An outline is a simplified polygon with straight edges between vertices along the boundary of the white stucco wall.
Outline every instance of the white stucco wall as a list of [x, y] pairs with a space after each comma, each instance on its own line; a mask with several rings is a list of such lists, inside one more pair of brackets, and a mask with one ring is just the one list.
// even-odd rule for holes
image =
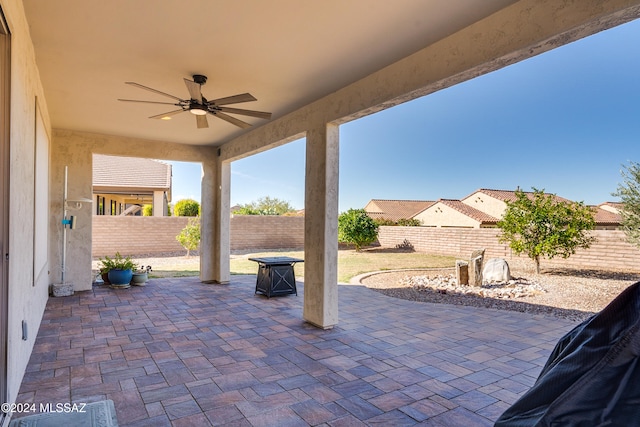
[[[39, 106], [40, 112], [46, 132], [51, 133], [50, 121], [46, 102], [37, 67], [33, 48], [21, 1], [15, 0], [0, 0], [11, 34], [11, 76], [10, 147], [10, 192], [9, 221], [10, 225], [9, 244], [9, 273], [8, 292], [9, 296], [8, 319], [8, 351], [7, 355], [8, 369], [8, 402], [14, 402], [33, 347], [48, 296], [48, 278], [46, 273], [41, 276], [39, 281], [35, 282], [33, 270], [34, 254], [34, 211], [35, 207], [34, 178], [36, 99]], [[22, 321], [27, 323], [28, 335], [26, 340], [22, 339]], [[47, 245], [46, 236], [36, 241], [36, 245]]]
[[501, 219], [506, 209], [506, 203], [493, 197], [481, 192], [476, 192], [466, 198], [461, 200], [465, 204], [490, 215], [497, 219]]
[[420, 220], [423, 226], [436, 227], [461, 227], [480, 228], [480, 223], [466, 215], [442, 203], [437, 203], [415, 216], [416, 219]]

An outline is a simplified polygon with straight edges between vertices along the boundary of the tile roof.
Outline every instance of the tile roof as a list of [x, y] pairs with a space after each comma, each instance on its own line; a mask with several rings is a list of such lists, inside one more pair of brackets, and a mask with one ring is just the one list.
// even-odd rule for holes
[[459, 200], [444, 199], [440, 199], [437, 203], [441, 203], [454, 209], [469, 217], [478, 221], [482, 224], [494, 224], [500, 220], [484, 212], [474, 208], [466, 204]]
[[624, 204], [620, 202], [604, 202], [597, 206], [603, 209], [607, 210], [611, 212], [618, 212], [622, 210], [624, 206]]
[[400, 219], [410, 219], [427, 208], [435, 203], [434, 201], [404, 200], [395, 200], [373, 199], [365, 207], [365, 209], [370, 216], [375, 219], [380, 218], [396, 221]]
[[[507, 201], [512, 202], [516, 200], [516, 190], [506, 190], [484, 189], [478, 189], [465, 198], [465, 199], [470, 197], [477, 192], [481, 192], [501, 201]], [[572, 202], [569, 200], [556, 195], [552, 194], [556, 202]], [[530, 197], [534, 194], [534, 192], [522, 191]]]
[[590, 206], [594, 211], [594, 218], [597, 225], [614, 225], [618, 226], [621, 224], [622, 218], [620, 214], [609, 211], [598, 206]]
[[94, 154], [93, 159], [93, 183], [94, 187], [109, 187], [157, 189], [170, 189], [172, 172], [171, 165], [157, 160], [141, 158], [109, 156], [106, 155]]

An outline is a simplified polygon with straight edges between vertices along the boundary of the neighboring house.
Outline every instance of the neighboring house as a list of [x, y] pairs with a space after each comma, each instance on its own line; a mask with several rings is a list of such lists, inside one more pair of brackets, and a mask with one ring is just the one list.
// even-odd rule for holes
[[466, 204], [459, 200], [440, 199], [436, 202], [421, 212], [414, 216], [414, 218], [420, 220], [423, 226], [432, 227], [451, 227], [474, 228], [486, 228], [495, 227], [498, 221], [498, 218]]
[[[622, 218], [618, 210], [615, 211], [607, 209], [602, 205], [596, 206], [591, 206], [595, 213], [596, 229], [601, 230], [614, 230], [619, 229], [622, 221]], [[614, 203], [619, 206], [619, 203]], [[612, 203], [611, 201], [606, 203]]]
[[[516, 191], [487, 189], [479, 189], [460, 200], [441, 199], [436, 202], [400, 200], [384, 200], [372, 199], [365, 208], [369, 215], [374, 218], [386, 218], [396, 220], [400, 218], [414, 218], [419, 220], [423, 226], [440, 227], [485, 228], [494, 227], [502, 217], [507, 207], [507, 202], [512, 202], [516, 200]], [[619, 212], [621, 204], [614, 202], [607, 202], [597, 206], [593, 206], [597, 230], [611, 230], [619, 228], [621, 220]], [[573, 202], [554, 194], [554, 201], [559, 202]], [[530, 197], [535, 193], [532, 192], [524, 192]]]
[[622, 211], [623, 204], [619, 202], [605, 202], [599, 205], [598, 204], [598, 208], [611, 212], [615, 214], [620, 214], [621, 209]]
[[394, 200], [372, 199], [367, 204], [364, 209], [371, 218], [376, 219], [386, 219], [394, 221], [397, 221], [401, 219], [411, 219], [417, 214], [435, 203], [434, 201], [402, 200]]
[[170, 164], [155, 160], [140, 158], [111, 156], [95, 154], [93, 158], [93, 185], [94, 215], [141, 215], [143, 205], [153, 205], [153, 216], [166, 216], [168, 204], [171, 200], [172, 169]]
[[[474, 192], [462, 199], [461, 198], [462, 203], [477, 209], [499, 219], [502, 217], [507, 207], [506, 202], [513, 202], [517, 199], [516, 195], [516, 191], [506, 190], [479, 189]], [[571, 202], [570, 200], [554, 195], [554, 201], [559, 202]], [[523, 192], [530, 197], [535, 193], [532, 192]]]

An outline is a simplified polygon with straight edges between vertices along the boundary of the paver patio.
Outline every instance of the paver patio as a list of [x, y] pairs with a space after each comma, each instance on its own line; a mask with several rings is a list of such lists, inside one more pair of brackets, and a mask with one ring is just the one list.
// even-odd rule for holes
[[152, 279], [147, 286], [116, 290], [103, 286], [65, 298], [50, 298], [16, 403], [85, 403], [107, 399], [114, 400], [119, 426], [193, 426], [214, 425], [259, 426], [353, 426], [364, 425], [489, 426], [521, 394], [531, 386], [557, 340], [576, 323], [555, 318], [488, 309], [413, 302], [390, 298], [358, 285], [339, 285], [340, 323], [331, 330], [321, 330], [302, 322], [303, 283], [299, 283], [298, 296], [268, 298], [254, 294], [255, 276], [233, 276], [230, 285], [204, 285], [195, 278]]

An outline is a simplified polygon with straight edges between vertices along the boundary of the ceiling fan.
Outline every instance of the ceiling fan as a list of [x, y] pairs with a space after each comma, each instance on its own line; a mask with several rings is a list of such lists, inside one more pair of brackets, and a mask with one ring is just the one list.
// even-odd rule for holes
[[133, 82], [124, 82], [127, 84], [159, 94], [173, 99], [178, 102], [164, 102], [124, 99], [118, 99], [119, 101], [171, 105], [179, 106], [179, 109], [148, 117], [151, 118], [168, 120], [174, 115], [187, 111], [195, 115], [196, 119], [197, 128], [209, 128], [208, 123], [205, 115], [209, 114], [242, 128], [247, 128], [252, 125], [229, 115], [227, 113], [261, 118], [269, 120], [272, 113], [227, 107], [224, 105], [254, 101], [258, 100], [249, 93], [240, 94], [208, 101], [201, 93], [201, 87], [207, 82], [207, 77], [203, 75], [193, 75], [193, 81], [185, 78], [184, 81], [190, 95], [190, 99], [183, 99], [155, 89]]

